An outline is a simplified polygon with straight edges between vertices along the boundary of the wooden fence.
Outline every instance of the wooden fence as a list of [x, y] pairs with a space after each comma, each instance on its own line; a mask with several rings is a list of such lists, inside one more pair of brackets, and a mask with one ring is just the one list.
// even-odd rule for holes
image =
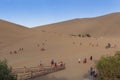
[[65, 65], [61, 66], [54, 67], [48, 66], [40, 66], [36, 67], [24, 68], [20, 68], [12, 69], [12, 72], [17, 75], [17, 80], [28, 80], [32, 78], [38, 77], [51, 73], [61, 70], [64, 70], [65, 69]]

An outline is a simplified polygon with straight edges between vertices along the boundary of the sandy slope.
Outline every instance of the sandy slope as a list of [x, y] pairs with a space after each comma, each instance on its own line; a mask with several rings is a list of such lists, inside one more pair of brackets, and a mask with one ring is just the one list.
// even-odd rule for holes
[[[27, 67], [40, 65], [39, 64], [41, 60], [45, 66], [50, 65], [50, 62], [52, 58], [56, 61], [64, 61], [66, 65], [66, 69], [62, 71], [53, 73], [45, 76], [34, 79], [32, 80], [83, 80], [88, 77], [88, 71], [90, 67], [90, 66], [94, 66], [95, 62], [95, 61], [99, 60], [100, 57], [104, 55], [113, 55], [116, 51], [120, 50], [120, 38], [118, 37], [120, 33], [118, 35], [119, 23], [120, 19], [119, 16], [120, 14], [116, 13], [113, 14], [109, 14], [109, 15], [91, 19], [80, 19], [72, 20], [64, 22], [48, 25], [45, 27], [39, 27], [31, 29], [30, 30], [24, 27], [7, 22], [3, 21], [0, 21], [0, 28], [2, 28], [2, 30], [0, 30], [0, 59], [6, 58], [8, 61], [9, 65], [13, 66], [14, 67], [22, 67], [27, 66]], [[92, 34], [98, 38], [93, 37], [91, 38], [86, 38], [74, 37], [67, 34], [74, 34], [79, 32], [84, 33], [86, 33], [86, 31]], [[77, 62], [80, 57], [82, 61], [85, 58], [90, 59], [88, 58], [92, 55], [94, 60], [93, 61], [89, 61], [89, 59], [87, 64], [80, 63], [79, 65]], [[111, 43], [113, 48], [108, 49], [104, 49], [107, 44], [107, 43]], [[23, 51], [19, 51], [19, 47], [24, 49]], [[41, 47], [46, 49], [45, 51], [41, 51]], [[13, 51], [17, 51], [17, 54], [14, 54]], [[115, 27], [113, 30], [113, 25], [115, 25]], [[10, 51], [12, 51], [12, 54], [10, 54]], [[3, 22], [4, 24], [5, 27], [3, 27]], [[115, 31], [114, 33], [111, 31]], [[39, 47], [37, 46], [39, 43]], [[102, 24], [100, 22], [101, 20]], [[98, 28], [95, 27], [97, 26]]]
[[2, 20], [0, 20], [0, 45], [1, 49], [3, 47], [5, 47], [9, 45], [14, 44], [17, 40], [17, 43], [20, 39], [21, 41], [21, 38], [25, 36], [29, 30], [29, 29], [23, 26], [9, 22]]
[[71, 20], [58, 23], [47, 25], [39, 27], [39, 26], [32, 29], [39, 30], [43, 30], [51, 32], [54, 32], [62, 34], [73, 34], [84, 33], [88, 33], [96, 37], [101, 37], [99, 36], [108, 37], [119, 37], [120, 33], [119, 30], [120, 26], [119, 28], [120, 22], [120, 13], [112, 13], [114, 14], [110, 14], [98, 17], [92, 18], [75, 19]]

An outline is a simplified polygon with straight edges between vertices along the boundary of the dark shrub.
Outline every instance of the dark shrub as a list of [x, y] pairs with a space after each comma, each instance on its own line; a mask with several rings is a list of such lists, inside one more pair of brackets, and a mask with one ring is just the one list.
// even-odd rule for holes
[[110, 56], [108, 57], [103, 57], [98, 61], [97, 66], [98, 72], [99, 74], [98, 79], [101, 80], [115, 80], [116, 78], [120, 78], [120, 59], [117, 58], [119, 57], [114, 56]]
[[17, 80], [16, 76], [12, 73], [11, 69], [9, 68], [7, 64], [7, 60], [3, 60], [2, 62], [0, 59], [0, 80]]

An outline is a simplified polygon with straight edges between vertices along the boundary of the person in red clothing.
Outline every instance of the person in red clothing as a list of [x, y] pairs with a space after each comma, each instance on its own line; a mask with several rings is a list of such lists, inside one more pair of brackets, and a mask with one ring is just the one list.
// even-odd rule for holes
[[87, 63], [87, 59], [85, 58], [83, 62], [83, 63]]
[[61, 68], [63, 66], [63, 62], [61, 60], [60, 64]]
[[55, 61], [54, 66], [56, 69], [57, 67], [57, 63]]

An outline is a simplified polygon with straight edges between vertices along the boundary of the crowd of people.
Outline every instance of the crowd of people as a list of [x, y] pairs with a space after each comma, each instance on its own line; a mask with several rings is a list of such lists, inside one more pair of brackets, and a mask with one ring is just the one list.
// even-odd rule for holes
[[[95, 67], [90, 67], [90, 72], [89, 70], [90, 76], [90, 80], [95, 80], [96, 79], [98, 75], [96, 70]], [[87, 62], [87, 58], [84, 58], [82, 62], [80, 58], [78, 60], [79, 65], [81, 63], [82, 63], [86, 64]], [[93, 56], [90, 56], [89, 59], [91, 62], [93, 60]]]

